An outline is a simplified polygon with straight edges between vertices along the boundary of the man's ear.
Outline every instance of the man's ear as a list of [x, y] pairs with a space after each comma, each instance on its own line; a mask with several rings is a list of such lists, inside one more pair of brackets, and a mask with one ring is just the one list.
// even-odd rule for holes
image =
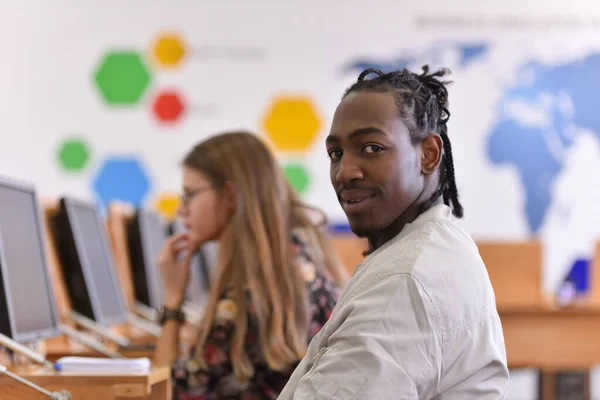
[[443, 151], [443, 141], [440, 135], [431, 132], [421, 143], [422, 154], [421, 163], [421, 170], [424, 175], [430, 175], [436, 172], [441, 162]]

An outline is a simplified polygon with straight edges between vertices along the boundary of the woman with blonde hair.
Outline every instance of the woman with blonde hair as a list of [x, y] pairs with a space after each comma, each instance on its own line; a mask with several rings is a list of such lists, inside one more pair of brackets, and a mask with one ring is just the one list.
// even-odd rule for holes
[[[183, 196], [178, 212], [189, 232], [168, 238], [159, 259], [159, 266], [164, 280], [165, 304], [161, 311], [162, 335], [158, 342], [154, 357], [155, 365], [173, 364], [175, 398], [179, 400], [228, 398], [253, 399], [275, 399], [306, 351], [308, 343], [326, 322], [336, 302], [346, 277], [322, 228], [326, 221], [322, 212], [302, 203], [287, 181], [273, 155], [259, 138], [248, 132], [228, 132], [210, 138], [194, 147], [183, 161]], [[183, 315], [180, 309], [190, 274], [190, 257], [202, 244], [214, 240], [218, 241], [219, 251], [215, 273], [197, 340], [190, 354], [179, 358], [179, 334]], [[314, 221], [314, 215], [320, 215], [321, 221]]]

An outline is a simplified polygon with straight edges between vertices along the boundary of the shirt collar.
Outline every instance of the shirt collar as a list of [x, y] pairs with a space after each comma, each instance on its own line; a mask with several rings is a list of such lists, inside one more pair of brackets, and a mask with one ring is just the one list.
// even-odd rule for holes
[[367, 257], [368, 259], [401, 240], [410, 233], [427, 223], [432, 222], [452, 221], [454, 218], [451, 208], [444, 204], [439, 204], [434, 206], [422, 213], [412, 222], [405, 225], [401, 231], [396, 236], [389, 240]]

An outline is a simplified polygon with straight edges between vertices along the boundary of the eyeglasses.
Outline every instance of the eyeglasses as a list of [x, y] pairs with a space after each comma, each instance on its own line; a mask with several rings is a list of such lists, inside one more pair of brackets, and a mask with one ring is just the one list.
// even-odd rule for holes
[[183, 207], [188, 207], [193, 198], [198, 194], [214, 189], [214, 185], [211, 185], [211, 186], [200, 188], [194, 190], [188, 191], [180, 195], [180, 197], [181, 203]]

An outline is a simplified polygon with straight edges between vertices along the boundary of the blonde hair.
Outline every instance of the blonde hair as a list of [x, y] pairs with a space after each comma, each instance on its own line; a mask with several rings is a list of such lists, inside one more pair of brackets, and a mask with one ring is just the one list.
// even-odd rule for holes
[[[259, 342], [266, 362], [272, 370], [283, 371], [305, 356], [309, 318], [307, 308], [306, 284], [300, 269], [295, 264], [295, 253], [291, 235], [293, 229], [300, 229], [317, 267], [342, 287], [346, 281], [345, 272], [322, 228], [327, 222], [325, 216], [320, 210], [303, 204], [283, 174], [276, 160], [264, 143], [252, 133], [240, 131], [220, 134], [196, 145], [183, 160], [183, 165], [200, 172], [215, 185], [222, 187], [228, 182], [235, 198], [235, 211], [219, 239], [219, 250], [216, 270], [196, 345], [198, 362], [204, 364], [202, 350], [215, 317], [220, 297], [229, 290], [237, 306], [230, 352], [234, 373], [240, 377], [251, 377], [255, 371], [244, 348], [248, 326], [247, 314], [250, 298], [258, 321]], [[313, 221], [307, 211], [320, 215], [321, 221]]]

